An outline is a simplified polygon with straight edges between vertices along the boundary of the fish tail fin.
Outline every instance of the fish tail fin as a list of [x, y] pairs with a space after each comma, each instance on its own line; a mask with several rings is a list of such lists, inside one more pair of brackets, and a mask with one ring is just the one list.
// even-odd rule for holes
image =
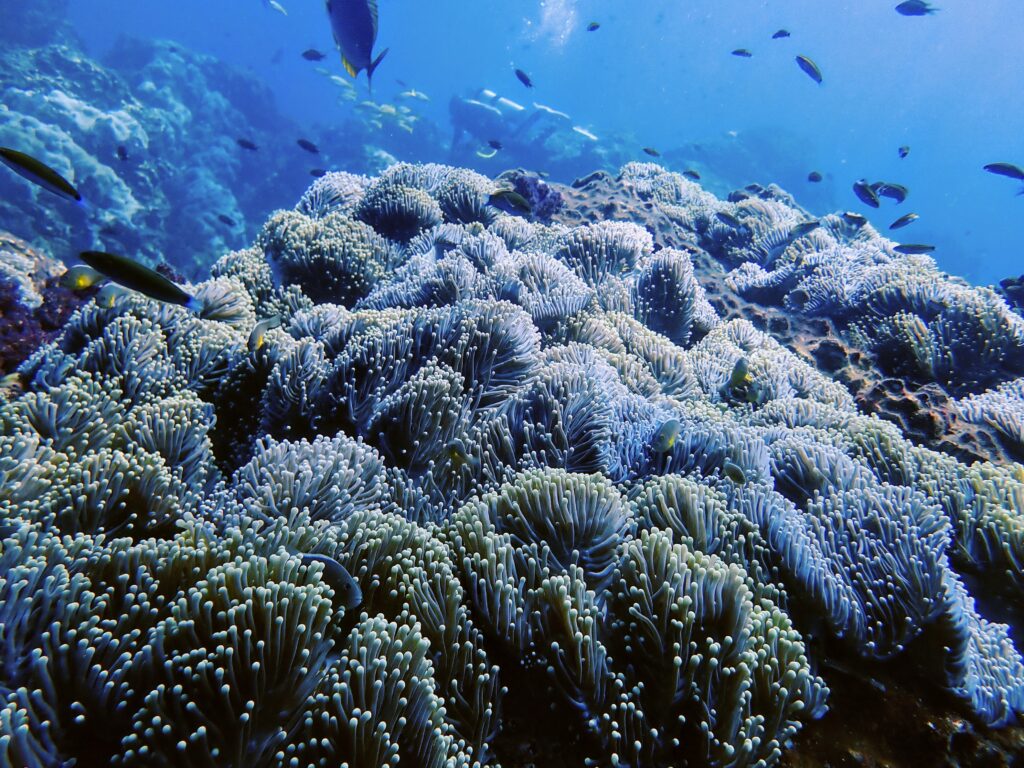
[[372, 91], [372, 77], [375, 71], [389, 50], [386, 48], [367, 66], [368, 86]]
[[204, 309], [204, 305], [202, 301], [196, 297], [190, 295], [188, 299], [184, 305], [186, 309], [198, 314]]

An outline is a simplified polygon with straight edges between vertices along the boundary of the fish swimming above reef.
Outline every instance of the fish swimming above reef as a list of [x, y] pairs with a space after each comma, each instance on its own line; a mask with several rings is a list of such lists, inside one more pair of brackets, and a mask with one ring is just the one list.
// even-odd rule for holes
[[320, 61], [327, 57], [325, 54], [316, 49], [311, 48], [304, 51], [301, 55], [306, 61]]
[[646, 154], [653, 157], [660, 157], [660, 152], [653, 148], [649, 147], [645, 147], [641, 150]]
[[793, 226], [790, 232], [791, 237], [795, 239], [802, 237], [820, 226], [820, 222], [817, 220], [809, 220], [811, 221], [802, 222]]
[[201, 302], [155, 270], [125, 256], [99, 251], [86, 251], [79, 254], [79, 258], [88, 265], [118, 284], [156, 300], [179, 305], [196, 312], [203, 308]]
[[119, 145], [116, 150], [116, 153], [119, 160], [123, 161], [127, 161], [129, 158], [129, 154], [127, 148], [123, 145]]
[[846, 222], [852, 225], [860, 227], [864, 226], [868, 221], [866, 217], [858, 213], [847, 211], [841, 214], [841, 216]]
[[591, 32], [598, 30], [601, 25], [597, 21], [593, 21], [587, 24], [586, 31]]
[[98, 284], [107, 280], [106, 276], [100, 272], [86, 265], [74, 265], [67, 270], [60, 278], [61, 285], [75, 291], [84, 290], [95, 286]]
[[227, 226], [232, 227], [236, 226], [236, 222], [230, 217], [225, 214], [218, 214], [217, 217], [218, 221]]
[[880, 207], [880, 202], [877, 194], [871, 184], [868, 183], [866, 179], [860, 179], [854, 183], [853, 190], [856, 196], [865, 204], [876, 209]]
[[681, 431], [681, 424], [678, 420], [673, 418], [662, 423], [654, 434], [651, 445], [655, 453], [664, 453], [670, 451], [673, 447]]
[[910, 147], [907, 145], [903, 145], [898, 148], [898, 155], [900, 159], [904, 159], [909, 155], [910, 151]]
[[821, 173], [817, 171], [813, 171], [808, 174], [807, 181], [814, 183], [818, 183], [822, 181], [823, 177]]
[[897, 5], [895, 9], [900, 15], [909, 16], [923, 16], [933, 14], [939, 10], [924, 0], [906, 0]]
[[[1020, 181], [1024, 181], [1024, 170], [1014, 164], [1002, 162], [986, 164], [983, 169], [993, 174], [1003, 176]], [[1024, 188], [1017, 193], [1024, 196]]]
[[363, 596], [359, 584], [346, 568], [333, 558], [320, 554], [306, 553], [301, 556], [302, 564], [307, 567], [318, 562], [323, 565], [321, 576], [323, 582], [333, 590], [335, 599], [348, 610], [352, 610], [358, 607], [363, 601]]
[[315, 178], [320, 178], [326, 175], [327, 171], [326, 169], [318, 168], [314, 168], [309, 170], [309, 175]]
[[312, 142], [304, 138], [299, 138], [296, 143], [299, 147], [308, 152], [312, 154], [319, 154], [319, 148]]
[[502, 188], [491, 194], [487, 203], [505, 212], [513, 215], [528, 216], [532, 215], [532, 208], [529, 202], [520, 194], [514, 190], [509, 188]]
[[487, 141], [488, 146], [495, 150], [501, 150], [503, 147], [502, 143], [499, 140], [493, 139]]
[[598, 137], [590, 131], [582, 127], [578, 126], [573, 126], [572, 129], [573, 131], [586, 138], [593, 141], [598, 141]]
[[781, 29], [772, 34], [772, 39], [782, 39], [792, 37], [789, 31], [785, 29]]
[[276, 0], [263, 0], [263, 4], [265, 8], [271, 9], [285, 16], [288, 16], [287, 10]]
[[236, 142], [239, 147], [248, 151], [254, 152], [259, 150], [259, 147], [252, 141], [248, 139], [244, 138], [237, 138]]
[[817, 64], [811, 59], [804, 55], [798, 55], [795, 60], [802, 71], [818, 84], [822, 84], [823, 80], [822, 74]]
[[267, 333], [271, 330], [280, 327], [282, 321], [280, 315], [274, 315], [258, 322], [254, 327], [248, 339], [247, 347], [250, 352], [255, 352], [262, 348], [265, 342]]
[[909, 194], [909, 190], [904, 186], [899, 184], [888, 182], [878, 182], [870, 186], [876, 195], [886, 197], [893, 200], [898, 203], [904, 202]]
[[899, 253], [907, 255], [918, 255], [931, 253], [935, 250], [935, 246], [922, 244], [900, 244], [902, 245], [895, 246], [893, 250]]
[[683, 171], [682, 175], [686, 178], [692, 181], [698, 181], [702, 178], [699, 172], [693, 169], [687, 169]]
[[732, 51], [732, 55], [743, 58], [750, 58], [753, 56], [752, 52], [747, 49], [743, 48], [739, 48]]
[[918, 219], [919, 215], [915, 213], [909, 213], [893, 221], [888, 228], [892, 230], [903, 228]]
[[515, 75], [519, 80], [522, 84], [528, 88], [533, 88], [534, 85], [529, 75], [522, 70], [517, 67], [514, 71]]
[[430, 98], [426, 94], [414, 89], [408, 89], [398, 94], [398, 98], [411, 99], [415, 99], [423, 101], [430, 101]]
[[131, 293], [129, 290], [113, 282], [107, 282], [100, 290], [95, 299], [97, 306], [108, 309], [113, 307], [118, 299]]
[[20, 151], [5, 147], [0, 147], [0, 162], [2, 162], [23, 178], [59, 196], [81, 204], [84, 200], [75, 187], [56, 171], [40, 161]]
[[741, 221], [731, 214], [723, 211], [718, 211], [715, 215], [718, 220], [722, 223], [733, 228], [739, 229], [744, 227]]
[[326, 7], [330, 21], [335, 42], [342, 57], [342, 63], [348, 74], [354, 78], [364, 69], [367, 73], [368, 86], [372, 87], [372, 76], [387, 53], [387, 48], [374, 58], [373, 51], [378, 32], [378, 11], [377, 0], [326, 0]]

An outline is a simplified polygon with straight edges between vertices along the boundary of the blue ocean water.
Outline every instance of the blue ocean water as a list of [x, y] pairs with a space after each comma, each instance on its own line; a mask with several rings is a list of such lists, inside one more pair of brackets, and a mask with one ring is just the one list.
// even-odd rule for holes
[[[1019, 273], [1024, 229], [1024, 197], [1016, 196], [1020, 184], [983, 172], [984, 164], [1002, 161], [1024, 164], [1024, 106], [1019, 97], [1024, 71], [1024, 6], [1014, 0], [946, 1], [935, 15], [909, 18], [895, 13], [893, 0], [853, 3], [654, 0], [628, 4], [611, 0], [502, 3], [496, 2], [381, 0], [377, 50], [390, 49], [377, 74], [372, 98], [385, 105], [410, 87], [430, 97], [410, 104], [422, 119], [410, 135], [391, 124], [379, 129], [379, 140], [403, 160], [458, 162], [492, 174], [525, 161], [565, 182], [600, 165], [615, 171], [626, 159], [646, 160], [642, 147], [656, 148], [666, 168], [699, 170], [705, 186], [720, 196], [749, 182], [778, 183], [814, 213], [851, 209], [867, 215], [879, 230], [911, 210], [922, 218], [893, 238], [936, 245], [934, 257], [942, 268], [981, 284]], [[123, 35], [167, 39], [209, 54], [259, 77], [273, 93], [279, 110], [305, 135], [318, 137], [324, 165], [343, 167], [357, 139], [333, 129], [359, 114], [359, 102], [368, 97], [365, 74], [357, 80], [358, 99], [339, 102], [339, 87], [314, 70], [320, 65], [344, 76], [322, 4], [317, 0], [281, 0], [287, 17], [254, 0], [184, 0], [171, 4], [113, 0], [76, 0], [69, 13], [89, 52], [100, 56]], [[483, 160], [473, 151], [450, 153], [449, 100], [475, 96], [483, 87], [530, 108], [535, 101], [568, 115], [566, 146], [557, 159], [540, 146]], [[876, 211], [856, 200], [850, 186], [861, 177], [904, 184], [911, 194], [901, 206], [885, 199]], [[824, 74], [820, 87], [797, 68], [795, 55], [812, 57]], [[277, 185], [264, 190], [270, 207], [293, 204], [294, 192]], [[294, 150], [295, 188], [305, 185], [310, 158]], [[328, 54], [321, 63], [306, 62], [299, 54], [310, 46]], [[516, 66], [529, 73], [536, 87], [527, 90], [513, 75]], [[569, 133], [575, 124], [598, 136], [596, 143]], [[806, 181], [812, 169], [824, 174], [820, 185]], [[737, 47], [751, 50], [750, 59], [729, 55]], [[792, 33], [788, 39], [771, 39], [780, 27]], [[901, 144], [912, 148], [906, 160], [896, 154]]]

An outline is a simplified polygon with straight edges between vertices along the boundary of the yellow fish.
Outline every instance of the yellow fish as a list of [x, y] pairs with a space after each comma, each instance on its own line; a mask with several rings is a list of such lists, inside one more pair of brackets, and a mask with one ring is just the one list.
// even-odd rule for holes
[[664, 453], [670, 451], [673, 447], [681, 431], [681, 423], [675, 419], [669, 419], [660, 426], [656, 432], [652, 440], [652, 448], [657, 453]]
[[60, 281], [62, 285], [76, 291], [83, 290], [94, 286], [101, 282], [108, 280], [101, 272], [85, 265], [74, 265], [67, 270], [61, 277]]

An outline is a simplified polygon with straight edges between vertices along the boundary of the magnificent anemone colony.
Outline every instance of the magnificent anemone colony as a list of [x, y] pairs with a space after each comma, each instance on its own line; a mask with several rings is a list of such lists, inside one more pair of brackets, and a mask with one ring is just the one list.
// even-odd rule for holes
[[[985, 724], [1006, 725], [1024, 709], [1024, 668], [1005, 627], [980, 617], [960, 571], [1024, 590], [1024, 478], [1019, 467], [964, 463], [907, 441], [893, 425], [858, 413], [849, 392], [744, 320], [723, 321], [707, 301], [686, 251], [654, 247], [650, 233], [631, 222], [538, 225], [488, 206], [494, 183], [468, 170], [398, 164], [376, 179], [335, 172], [318, 180], [293, 210], [274, 213], [251, 248], [225, 255], [195, 291], [205, 308], [197, 315], [132, 295], [105, 309], [90, 301], [20, 369], [27, 386], [0, 406], [0, 633], [0, 762], [11, 765], [262, 766], [494, 766], [505, 712], [525, 700], [594, 766], [764, 766], [776, 763], [799, 728], [828, 708], [829, 691], [816, 649], [829, 641], [870, 660], [908, 656]], [[988, 293], [949, 281], [923, 259], [898, 256], [873, 230], [827, 216], [821, 228], [776, 247], [774, 228], [793, 225], [799, 212], [781, 202], [718, 200], [680, 177], [637, 164], [621, 178], [693, 223], [740, 267], [730, 277], [742, 291], [774, 292], [797, 309], [887, 318], [861, 325], [871, 342], [913, 349], [915, 363], [951, 380], [969, 373], [948, 363], [967, 354], [993, 359], [1021, 344], [1021, 330]], [[363, 604], [347, 613], [322, 570], [305, 552], [333, 558], [359, 580]], [[260, 347], [246, 342], [258, 318], [283, 318]], [[673, 418], [682, 428], [668, 451], [655, 451], [655, 434]], [[1002, 391], [963, 405], [978, 414], [1010, 398]], [[746, 229], [734, 233], [712, 217], [729, 211]], [[752, 380], [737, 388], [732, 374], [742, 358]]]

